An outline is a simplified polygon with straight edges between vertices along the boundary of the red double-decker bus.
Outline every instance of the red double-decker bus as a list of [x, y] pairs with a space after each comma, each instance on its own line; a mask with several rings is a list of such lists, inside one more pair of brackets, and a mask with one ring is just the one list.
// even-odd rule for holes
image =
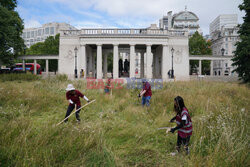
[[[26, 71], [31, 71], [29, 72], [34, 73], [34, 63], [25, 63], [25, 67]], [[15, 72], [19, 72], [23, 71], [23, 64], [21, 63], [16, 63], [15, 66], [16, 67], [12, 70]], [[42, 74], [41, 66], [38, 64], [36, 64], [37, 72], [37, 74]]]

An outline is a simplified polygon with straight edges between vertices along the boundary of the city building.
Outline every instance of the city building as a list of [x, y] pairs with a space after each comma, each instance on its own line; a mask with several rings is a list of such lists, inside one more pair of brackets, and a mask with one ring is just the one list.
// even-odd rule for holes
[[[211, 46], [212, 52], [214, 56], [233, 56], [236, 49], [236, 42], [239, 41], [239, 37], [238, 32], [239, 29], [237, 25], [238, 25], [237, 17], [239, 17], [235, 14], [230, 14], [226, 15], [219, 15], [210, 25], [210, 35], [212, 44]], [[232, 63], [231, 59], [226, 61], [214, 61], [213, 67], [213, 71], [214, 75], [233, 75], [232, 71], [233, 71]]]
[[76, 28], [66, 23], [57, 23], [55, 22], [51, 23], [43, 24], [42, 27], [34, 28], [28, 28], [23, 30], [22, 38], [24, 39], [25, 46], [29, 48], [32, 45], [39, 42], [44, 42], [46, 38], [50, 36], [54, 36], [59, 33], [60, 33], [61, 30], [76, 30]]
[[198, 23], [199, 19], [197, 15], [192, 12], [188, 11], [185, 7], [185, 11], [182, 11], [178, 13], [172, 15], [172, 11], [167, 12], [167, 16], [162, 16], [164, 17], [159, 20], [159, 26], [161, 29], [174, 30], [184, 30], [188, 31], [189, 35], [190, 36], [196, 32], [197, 30], [200, 34], [201, 32], [200, 28], [199, 30], [199, 25]]
[[[113, 65], [112, 76], [114, 79], [121, 78], [143, 78], [154, 79], [152, 78], [162, 79], [165, 81], [172, 79], [169, 74], [169, 70], [173, 69], [173, 76], [177, 80], [189, 80], [189, 59], [188, 36], [187, 31], [175, 30], [165, 30], [157, 28], [152, 24], [150, 28], [140, 29], [83, 29], [75, 31], [71, 30], [62, 30], [60, 37], [60, 43], [58, 71], [61, 74], [65, 74], [72, 78], [79, 76], [81, 70], [86, 74], [84, 77], [93, 77], [99, 79], [106, 78], [107, 74], [107, 55], [113, 54]], [[119, 58], [125, 59], [129, 59], [129, 74], [126, 76], [119, 76]]]
[[224, 27], [233, 27], [237, 25], [238, 23], [238, 15], [236, 14], [222, 14], [224, 15], [220, 15], [210, 23], [209, 27], [210, 35], [217, 31], [221, 31], [221, 28]]

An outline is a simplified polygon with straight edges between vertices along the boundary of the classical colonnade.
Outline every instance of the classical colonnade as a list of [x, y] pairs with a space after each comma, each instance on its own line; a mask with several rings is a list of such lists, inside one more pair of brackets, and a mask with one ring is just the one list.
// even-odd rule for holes
[[49, 60], [58, 60], [59, 58], [59, 56], [57, 55], [28, 55], [24, 56], [20, 56], [17, 58], [22, 60], [22, 68], [24, 72], [25, 70], [25, 60], [33, 60], [34, 62], [34, 74], [37, 74], [37, 60], [45, 60], [45, 71], [46, 75], [49, 75]]
[[[75, 61], [78, 73], [83, 69], [85, 73], [84, 78], [90, 76], [90, 72], [97, 74], [92, 76], [98, 79], [107, 78], [107, 59], [108, 53], [113, 53], [113, 71], [112, 71], [114, 79], [119, 78], [119, 59], [120, 53], [128, 52], [130, 65], [129, 66], [129, 78], [133, 78], [137, 76], [135, 76], [136, 62], [135, 64], [136, 58], [136, 53], [139, 53], [140, 57], [140, 78], [147, 78], [149, 79], [154, 78], [165, 77], [161, 75], [161, 71], [165, 71], [167, 78], [167, 73], [168, 71], [167, 66], [162, 66], [162, 62], [171, 61], [167, 56], [169, 54], [167, 53], [169, 46], [165, 45], [155, 45], [149, 44], [141, 45], [143, 44], [138, 45], [134, 44], [111, 44], [113, 45], [102, 44], [90, 45], [86, 44], [82, 44], [78, 47], [80, 48], [79, 52], [75, 53], [77, 56], [74, 58], [78, 60]], [[95, 58], [95, 54], [96, 56], [96, 61]]]

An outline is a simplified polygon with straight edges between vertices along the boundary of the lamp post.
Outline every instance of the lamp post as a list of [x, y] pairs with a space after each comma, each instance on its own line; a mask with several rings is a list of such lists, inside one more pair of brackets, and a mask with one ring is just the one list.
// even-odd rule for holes
[[77, 52], [78, 50], [76, 46], [74, 50], [75, 52], [75, 78], [79, 77], [77, 75]]
[[172, 67], [171, 74], [171, 78], [174, 78], [174, 74], [173, 65], [173, 54], [175, 50], [174, 49], [174, 48], [171, 49], [172, 55]]
[[224, 56], [225, 49], [223, 47], [221, 50], [222, 56]]
[[[26, 66], [24, 58], [23, 61], [23, 71], [26, 72]], [[26, 54], [26, 49], [27, 49], [25, 45], [24, 47], [24, 57]]]

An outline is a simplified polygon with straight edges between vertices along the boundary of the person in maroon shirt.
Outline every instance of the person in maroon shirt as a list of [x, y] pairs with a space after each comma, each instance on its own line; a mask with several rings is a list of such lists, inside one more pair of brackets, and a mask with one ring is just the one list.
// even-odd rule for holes
[[[171, 119], [170, 122], [176, 122], [177, 126], [173, 128], [171, 128], [170, 132], [174, 133], [178, 129], [177, 142], [176, 148], [177, 152], [180, 152], [180, 149], [183, 144], [186, 154], [189, 154], [189, 149], [188, 147], [191, 135], [192, 135], [192, 121], [189, 112], [185, 106], [183, 98], [179, 96], [177, 96], [174, 100], [174, 109], [176, 113], [176, 116]], [[176, 155], [176, 152], [170, 154], [175, 155]]]
[[[72, 84], [68, 84], [67, 88], [66, 89], [67, 93], [66, 91], [66, 98], [69, 102], [69, 105], [66, 113], [65, 118], [69, 116], [72, 111], [73, 111], [75, 107], [76, 105], [76, 110], [80, 108], [81, 106], [80, 98], [79, 97], [83, 98], [88, 102], [90, 102], [89, 99], [78, 90], [76, 90]], [[79, 117], [80, 110], [76, 112], [76, 118], [79, 123], [80, 121], [80, 115]], [[67, 122], [69, 120], [67, 119], [63, 122]]]
[[140, 92], [138, 96], [141, 97], [142, 97], [142, 105], [143, 107], [146, 103], [147, 108], [148, 107], [150, 106], [150, 102], [149, 104], [152, 95], [151, 86], [146, 80], [142, 80], [143, 84], [143, 88], [141, 92]]

